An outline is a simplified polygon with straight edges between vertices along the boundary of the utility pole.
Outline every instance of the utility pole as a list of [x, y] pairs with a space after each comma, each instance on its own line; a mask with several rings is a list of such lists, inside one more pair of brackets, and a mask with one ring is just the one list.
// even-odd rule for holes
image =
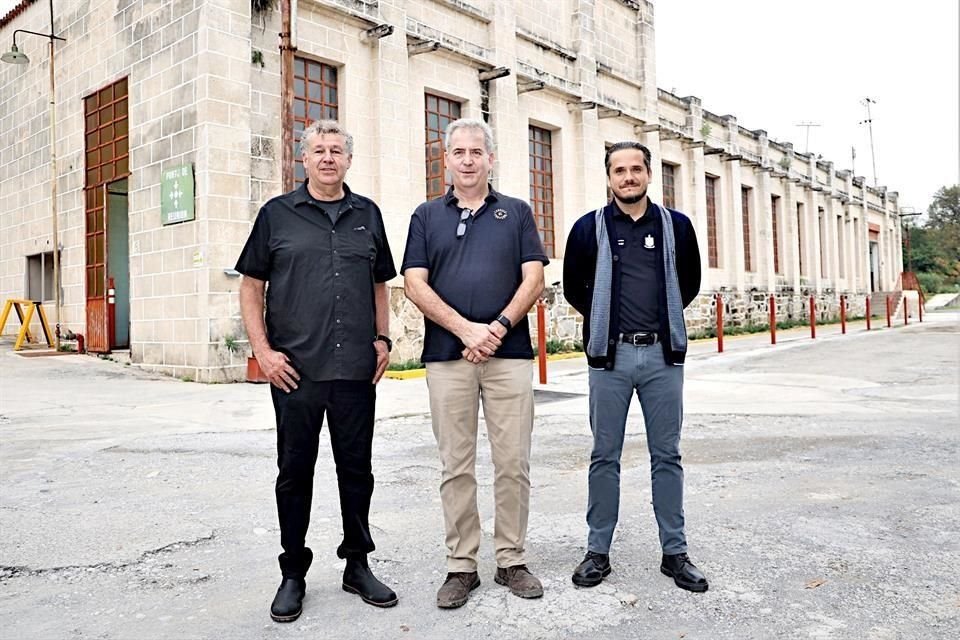
[[876, 101], [869, 97], [865, 97], [860, 103], [866, 106], [867, 118], [859, 123], [862, 124], [867, 124], [868, 128], [870, 144], [872, 166], [874, 182], [874, 187], [878, 186], [875, 158], [874, 143], [872, 128], [871, 104], [876, 104]]
[[817, 127], [822, 126], [818, 123], [807, 121], [802, 121], [794, 126], [801, 127], [806, 127], [806, 137], [804, 153], [809, 153], [809, 136], [811, 127]]
[[856, 154], [856, 150], [855, 146], [851, 145], [851, 172], [855, 177], [856, 173], [855, 170]]

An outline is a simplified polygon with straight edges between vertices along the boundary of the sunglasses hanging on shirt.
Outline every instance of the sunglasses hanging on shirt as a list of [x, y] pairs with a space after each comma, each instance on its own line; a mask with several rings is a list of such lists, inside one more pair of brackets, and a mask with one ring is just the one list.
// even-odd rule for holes
[[461, 211], [460, 220], [456, 232], [456, 236], [458, 239], [464, 237], [467, 229], [467, 221], [473, 213], [471, 209], [465, 208]]

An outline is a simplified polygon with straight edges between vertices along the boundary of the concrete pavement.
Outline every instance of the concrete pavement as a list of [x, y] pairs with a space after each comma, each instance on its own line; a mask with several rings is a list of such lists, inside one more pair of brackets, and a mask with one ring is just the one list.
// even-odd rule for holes
[[584, 552], [586, 475], [590, 445], [583, 360], [551, 362], [549, 384], [537, 386], [537, 417], [533, 446], [529, 562], [546, 586], [543, 600], [523, 602], [492, 582], [492, 471], [482, 427], [478, 463], [479, 501], [484, 528], [481, 556], [481, 587], [460, 611], [439, 611], [433, 603], [445, 571], [438, 466], [423, 379], [380, 383], [374, 461], [377, 483], [371, 519], [378, 548], [373, 557], [374, 571], [397, 589], [402, 602], [392, 610], [376, 610], [338, 588], [342, 562], [334, 556], [340, 530], [330, 448], [321, 446], [309, 543], [318, 557], [310, 574], [304, 616], [292, 625], [272, 624], [266, 612], [279, 579], [274, 558], [280, 549], [272, 491], [275, 472], [273, 418], [267, 388], [256, 385], [200, 385], [147, 374], [132, 367], [88, 357], [21, 358], [7, 351], [0, 356], [0, 627], [8, 638], [561, 638], [950, 638], [960, 625], [960, 417], [958, 413], [958, 313], [950, 312], [925, 315], [925, 323], [869, 332], [819, 327], [816, 342], [805, 328], [781, 335], [775, 348], [766, 334], [728, 339], [721, 355], [712, 340], [694, 344], [688, 361], [683, 449], [687, 481], [686, 513], [692, 556], [712, 581], [707, 594], [684, 593], [661, 575], [642, 419], [636, 409], [627, 425], [620, 524], [612, 553], [614, 572], [600, 588], [577, 590], [568, 577]]

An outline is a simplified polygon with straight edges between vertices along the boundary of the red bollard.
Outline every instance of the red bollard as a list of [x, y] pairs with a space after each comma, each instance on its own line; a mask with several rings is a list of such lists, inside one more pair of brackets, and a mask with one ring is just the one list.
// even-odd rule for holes
[[903, 300], [904, 323], [905, 326], [908, 325], [908, 314], [909, 316], [908, 309], [909, 299], [906, 297], [904, 297]]
[[769, 297], [769, 315], [770, 319], [769, 321], [771, 337], [771, 344], [776, 345], [776, 315], [775, 298], [772, 293]]
[[870, 297], [869, 294], [866, 298], [866, 329], [867, 331], [871, 330], [871, 308]]
[[841, 295], [840, 298], [840, 312], [841, 328], [842, 334], [846, 334], [846, 315], [845, 300], [845, 296]]
[[809, 313], [810, 317], [811, 339], [816, 339], [816, 316], [815, 299], [812, 294], [809, 299]]
[[892, 301], [891, 296], [887, 295], [886, 298], [886, 314], [887, 326], [888, 328], [892, 327], [891, 316], [892, 310], [891, 312], [891, 307]]
[[547, 363], [545, 319], [545, 304], [543, 299], [538, 299], [536, 304], [538, 339], [538, 352], [539, 378], [540, 384], [546, 384], [547, 380]]
[[716, 297], [717, 327], [717, 343], [718, 353], [723, 353], [723, 300], [722, 295], [718, 293]]

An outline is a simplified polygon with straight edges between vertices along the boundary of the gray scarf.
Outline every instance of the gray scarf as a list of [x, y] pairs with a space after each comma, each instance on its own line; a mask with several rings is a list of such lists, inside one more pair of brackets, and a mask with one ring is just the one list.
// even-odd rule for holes
[[[613, 257], [601, 206], [595, 213], [596, 235], [598, 248], [590, 318], [590, 334], [586, 349], [587, 355], [591, 357], [605, 357], [608, 350], [613, 264]], [[687, 347], [687, 337], [683, 314], [683, 307], [676, 268], [675, 241], [672, 220], [669, 212], [661, 206], [657, 205], [661, 215], [663, 236], [662, 240], [669, 332], [671, 350], [675, 352], [685, 352]]]

